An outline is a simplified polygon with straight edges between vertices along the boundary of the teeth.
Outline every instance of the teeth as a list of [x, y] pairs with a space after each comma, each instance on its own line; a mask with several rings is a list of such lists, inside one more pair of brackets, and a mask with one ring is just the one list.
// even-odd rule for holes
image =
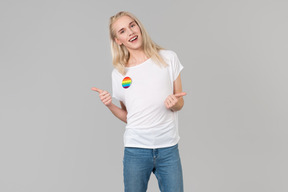
[[137, 37], [136, 35], [133, 39], [129, 40], [130, 42], [134, 41]]

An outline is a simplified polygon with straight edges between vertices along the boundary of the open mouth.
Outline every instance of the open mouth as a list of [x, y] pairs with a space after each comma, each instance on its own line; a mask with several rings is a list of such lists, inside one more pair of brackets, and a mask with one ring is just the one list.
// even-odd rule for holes
[[130, 39], [129, 38], [129, 42], [132, 42], [138, 39], [138, 36], [135, 36]]

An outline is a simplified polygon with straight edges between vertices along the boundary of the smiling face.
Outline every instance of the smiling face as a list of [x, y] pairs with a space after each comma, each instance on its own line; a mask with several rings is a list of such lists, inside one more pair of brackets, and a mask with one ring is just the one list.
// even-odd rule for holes
[[143, 49], [142, 48], [142, 39], [141, 30], [138, 25], [133, 19], [128, 16], [122, 16], [115, 21], [112, 27], [113, 27], [114, 32], [115, 36], [115, 41], [118, 45], [122, 45], [122, 44], [129, 50]]

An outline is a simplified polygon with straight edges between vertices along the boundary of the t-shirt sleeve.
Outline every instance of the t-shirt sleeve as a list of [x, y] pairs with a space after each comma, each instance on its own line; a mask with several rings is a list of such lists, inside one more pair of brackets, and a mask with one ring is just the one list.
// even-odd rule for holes
[[112, 97], [113, 97], [118, 100], [121, 101], [123, 101], [123, 98], [121, 86], [121, 78], [116, 70], [115, 68], [112, 72]]
[[172, 58], [171, 65], [172, 69], [173, 81], [175, 81], [184, 67], [183, 66], [180, 61], [176, 53], [174, 52], [172, 52], [173, 57]]

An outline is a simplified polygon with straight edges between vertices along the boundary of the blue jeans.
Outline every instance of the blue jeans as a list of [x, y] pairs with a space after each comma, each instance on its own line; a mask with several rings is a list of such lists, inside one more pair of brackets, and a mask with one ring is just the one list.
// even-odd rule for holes
[[139, 148], [125, 147], [124, 151], [123, 168], [125, 192], [146, 192], [151, 172], [153, 172], [157, 178], [159, 187], [161, 192], [183, 192], [183, 180], [181, 162], [178, 149], [178, 144], [174, 145], [175, 146], [165, 148], [151, 149]]

